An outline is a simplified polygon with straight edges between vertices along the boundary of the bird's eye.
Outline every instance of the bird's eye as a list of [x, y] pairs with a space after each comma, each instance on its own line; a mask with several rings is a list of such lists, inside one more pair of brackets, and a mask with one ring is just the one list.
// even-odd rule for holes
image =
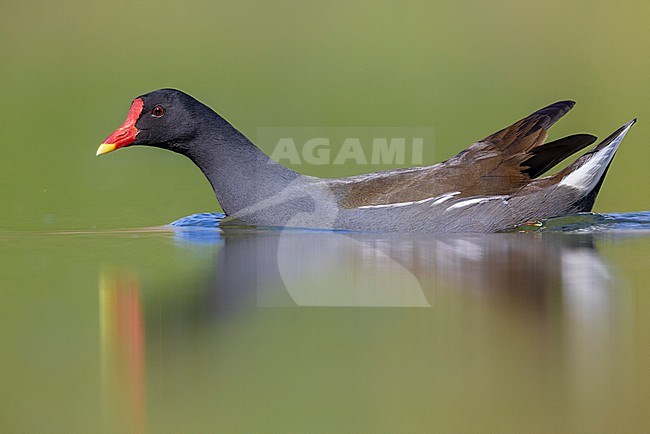
[[165, 113], [165, 108], [160, 105], [156, 105], [152, 110], [151, 112], [152, 116], [157, 117], [157, 118], [162, 117]]

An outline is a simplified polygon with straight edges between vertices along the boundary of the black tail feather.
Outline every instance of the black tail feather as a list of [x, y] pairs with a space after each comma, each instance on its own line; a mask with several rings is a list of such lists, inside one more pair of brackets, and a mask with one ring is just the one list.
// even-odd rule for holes
[[523, 172], [527, 173], [531, 179], [536, 178], [550, 169], [566, 158], [592, 144], [598, 138], [589, 134], [576, 134], [543, 144], [535, 148], [531, 152], [533, 155], [522, 163], [522, 167], [528, 167]]

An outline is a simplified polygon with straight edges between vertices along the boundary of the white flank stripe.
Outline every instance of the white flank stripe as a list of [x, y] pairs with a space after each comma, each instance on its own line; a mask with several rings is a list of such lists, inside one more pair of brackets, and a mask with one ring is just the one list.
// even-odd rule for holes
[[617, 149], [631, 126], [630, 124], [608, 145], [594, 154], [590, 159], [581, 166], [563, 178], [559, 185], [569, 186], [587, 192], [592, 190], [599, 181]]
[[414, 204], [416, 202], [410, 201], [412, 202], [404, 202], [389, 204], [372, 205], [362, 206], [358, 207], [358, 209], [366, 209], [377, 208], [396, 207], [400, 207]]
[[457, 191], [455, 192], [447, 193], [437, 197], [435, 201], [431, 204], [431, 206], [436, 205], [442, 203], [451, 198], [461, 193]]
[[461, 192], [452, 192], [450, 193], [446, 193], [442, 195], [424, 199], [417, 201], [401, 202], [397, 203], [374, 205], [361, 206], [357, 208], [360, 209], [383, 208], [392, 207], [399, 207], [416, 204], [420, 204], [425, 203], [432, 200], [435, 200], [432, 205], [444, 202], [446, 200], [460, 193]]
[[465, 200], [454, 204], [448, 207], [446, 211], [450, 210], [464, 207], [476, 204], [478, 204], [494, 200], [501, 200], [507, 196], [492, 196], [490, 197], [479, 197]]

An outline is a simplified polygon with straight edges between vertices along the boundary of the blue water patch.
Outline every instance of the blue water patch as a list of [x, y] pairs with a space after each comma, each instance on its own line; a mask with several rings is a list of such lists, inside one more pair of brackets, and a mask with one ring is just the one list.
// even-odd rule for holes
[[184, 228], [182, 227], [199, 228], [218, 228], [221, 220], [225, 218], [225, 214], [221, 213], [199, 213], [188, 216], [182, 218], [175, 221], [170, 224], [170, 226]]
[[217, 244], [222, 242], [220, 226], [221, 222], [226, 216], [222, 213], [199, 213], [184, 217], [173, 222], [169, 225], [175, 229], [175, 236], [178, 241], [183, 242], [188, 242], [192, 244]]

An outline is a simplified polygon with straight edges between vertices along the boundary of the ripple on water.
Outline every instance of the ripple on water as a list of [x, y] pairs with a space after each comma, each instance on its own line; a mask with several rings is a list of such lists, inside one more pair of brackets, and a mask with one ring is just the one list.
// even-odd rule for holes
[[650, 233], [650, 211], [641, 211], [643, 212], [620, 213], [601, 214], [589, 213], [579, 214], [546, 220], [539, 229], [540, 231], [563, 232], [598, 233], [611, 233], [635, 235], [645, 235]]
[[[521, 229], [545, 232], [555, 232], [606, 233], [620, 233], [644, 235], [650, 233], [650, 211], [642, 211], [640, 212], [599, 214], [593, 213], [584, 213], [550, 219], [537, 226], [522, 226]], [[224, 213], [198, 213], [177, 220], [169, 225], [173, 227], [185, 229], [201, 228], [206, 229], [213, 229], [218, 228], [225, 217]]]

